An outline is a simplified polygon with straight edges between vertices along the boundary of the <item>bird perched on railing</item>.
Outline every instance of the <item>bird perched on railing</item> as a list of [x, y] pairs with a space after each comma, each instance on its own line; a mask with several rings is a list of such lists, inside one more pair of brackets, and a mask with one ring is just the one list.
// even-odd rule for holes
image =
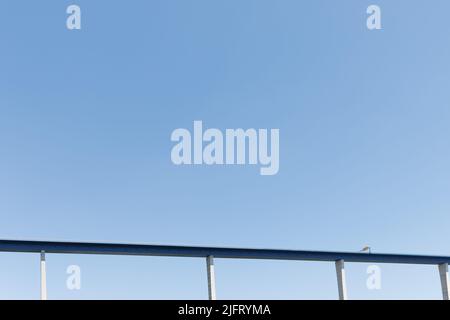
[[371, 247], [366, 245], [367, 246], [365, 246], [359, 251], [362, 252], [366, 252], [370, 254], [371, 252]]

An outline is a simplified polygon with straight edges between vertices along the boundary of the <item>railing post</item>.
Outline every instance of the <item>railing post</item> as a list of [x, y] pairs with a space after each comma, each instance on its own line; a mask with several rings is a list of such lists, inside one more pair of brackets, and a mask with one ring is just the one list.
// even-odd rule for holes
[[442, 290], [443, 300], [450, 300], [449, 295], [449, 278], [448, 263], [443, 263], [445, 264], [441, 264], [437, 267], [439, 267], [440, 278]]
[[214, 261], [214, 257], [212, 256], [207, 256], [206, 260], [207, 266], [208, 289], [209, 300], [216, 300], [216, 289], [215, 278]]
[[41, 300], [47, 300], [47, 294], [46, 275], [46, 262], [45, 251], [41, 251], [40, 256], [40, 283], [41, 295], [40, 293]]
[[339, 260], [335, 262], [337, 278], [339, 295], [339, 300], [347, 300], [348, 298], [347, 293], [346, 278], [345, 271], [344, 260]]

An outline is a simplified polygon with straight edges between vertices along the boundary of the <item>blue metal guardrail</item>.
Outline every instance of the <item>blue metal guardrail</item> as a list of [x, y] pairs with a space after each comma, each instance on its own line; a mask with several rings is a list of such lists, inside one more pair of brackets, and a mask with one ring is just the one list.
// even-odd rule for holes
[[302, 261], [322, 261], [335, 262], [338, 285], [339, 298], [343, 300], [347, 299], [344, 262], [361, 263], [378, 263], [432, 265], [437, 265], [441, 281], [443, 298], [449, 301], [449, 282], [448, 265], [450, 261], [450, 256], [438, 256], [395, 254], [338, 252], [318, 251], [290, 250], [260, 249], [184, 246], [129, 244], [103, 243], [63, 242], [7, 240], [0, 240], [0, 252], [35, 253], [41, 253], [41, 299], [47, 299], [46, 285], [45, 258], [45, 253], [60, 254], [82, 254], [115, 255], [156, 256], [206, 258], [208, 279], [209, 299], [215, 299], [216, 295], [215, 291], [214, 258], [239, 259], [293, 260]]

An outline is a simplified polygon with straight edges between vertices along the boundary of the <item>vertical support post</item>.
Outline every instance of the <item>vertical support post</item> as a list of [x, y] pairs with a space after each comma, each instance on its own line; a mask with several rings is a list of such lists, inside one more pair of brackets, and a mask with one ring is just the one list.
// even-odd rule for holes
[[40, 277], [41, 285], [40, 283], [41, 295], [40, 293], [41, 300], [47, 300], [47, 294], [46, 275], [46, 262], [45, 251], [41, 251], [40, 256]]
[[449, 278], [448, 263], [438, 265], [439, 269], [441, 285], [442, 288], [443, 300], [450, 300], [449, 295]]
[[348, 299], [346, 281], [345, 268], [344, 264], [344, 260], [339, 260], [335, 262], [338, 286], [339, 296], [339, 300], [346, 300]]
[[215, 278], [214, 261], [214, 257], [212, 256], [207, 256], [206, 260], [207, 264], [207, 270], [208, 286], [208, 290], [209, 300], [216, 300], [216, 289]]

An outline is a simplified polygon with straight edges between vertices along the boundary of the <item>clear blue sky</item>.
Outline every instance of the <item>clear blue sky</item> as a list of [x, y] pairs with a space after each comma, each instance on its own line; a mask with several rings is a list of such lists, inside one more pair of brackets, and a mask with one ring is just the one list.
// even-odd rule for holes
[[[416, 253], [450, 255], [450, 61], [449, 1], [321, 0], [264, 0], [46, 1], [3, 0], [0, 7], [0, 239], [68, 240], [356, 251], [369, 243], [375, 252]], [[205, 263], [202, 259], [74, 256], [48, 255], [49, 298], [200, 298], [207, 298]], [[170, 160], [170, 134], [175, 128], [191, 127], [194, 120], [202, 120], [205, 126], [219, 128], [280, 128], [280, 172], [274, 176], [260, 176], [257, 167], [175, 167]], [[317, 263], [216, 260], [218, 298], [331, 299], [338, 297], [333, 263]], [[439, 278], [435, 267], [382, 266], [382, 291], [366, 290], [366, 265], [347, 264], [350, 298], [440, 298]], [[38, 255], [0, 253], [0, 298], [39, 298]], [[70, 291], [65, 288], [66, 266], [77, 263], [82, 269], [82, 291]], [[67, 5], [75, 3], [82, 7], [82, 31], [68, 31], [65, 25]], [[366, 27], [366, 7], [371, 4], [381, 5], [383, 31], [369, 31]]]

